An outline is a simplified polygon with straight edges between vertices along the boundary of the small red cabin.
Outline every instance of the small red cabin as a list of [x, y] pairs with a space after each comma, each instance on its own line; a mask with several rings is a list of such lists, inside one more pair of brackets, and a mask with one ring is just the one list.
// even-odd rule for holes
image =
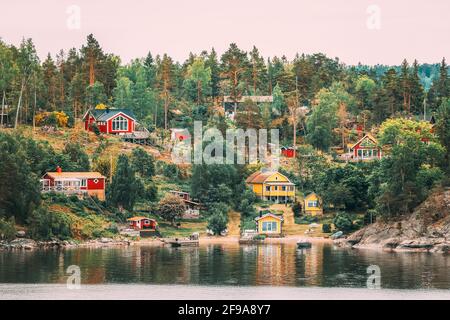
[[293, 158], [295, 156], [294, 149], [293, 147], [282, 147], [281, 150], [282, 155], [288, 158]]
[[134, 114], [130, 110], [124, 109], [92, 109], [87, 111], [83, 118], [85, 125], [85, 130], [94, 131], [94, 126], [98, 126], [97, 127], [101, 133], [114, 134], [129, 134], [135, 131], [136, 122]]
[[133, 217], [126, 220], [130, 222], [130, 227], [135, 230], [156, 230], [157, 224], [156, 220], [145, 217], [139, 216], [137, 217]]

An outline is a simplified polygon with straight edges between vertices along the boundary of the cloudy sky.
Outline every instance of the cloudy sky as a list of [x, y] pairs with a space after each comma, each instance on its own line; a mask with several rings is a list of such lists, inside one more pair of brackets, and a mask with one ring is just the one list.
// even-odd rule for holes
[[444, 0], [221, 0], [129, 0], [125, 1], [107, 0], [0, 0], [0, 38], [9, 43], [18, 44], [23, 37], [33, 38], [40, 56], [44, 57], [48, 52], [55, 54], [61, 49], [80, 47], [89, 33], [93, 33], [106, 52], [111, 52], [120, 56], [125, 63], [136, 57], [145, 56], [148, 51], [154, 53], [167, 53], [182, 62], [191, 51], [195, 53], [214, 47], [221, 54], [231, 42], [236, 42], [243, 50], [250, 50], [255, 44], [264, 56], [285, 55], [290, 59], [298, 52], [303, 53], [322, 52], [332, 57], [338, 57], [347, 64], [365, 63], [400, 64], [404, 57], [411, 61], [416, 58], [421, 62], [439, 62], [444, 56], [450, 59], [450, 0]]

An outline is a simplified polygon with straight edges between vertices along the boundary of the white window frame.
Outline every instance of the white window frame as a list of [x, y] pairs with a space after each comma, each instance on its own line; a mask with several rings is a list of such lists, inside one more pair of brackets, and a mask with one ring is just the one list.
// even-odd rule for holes
[[262, 231], [265, 232], [276, 232], [277, 230], [277, 222], [273, 221], [263, 221], [262, 224]]
[[112, 131], [128, 131], [128, 119], [124, 117], [121, 115], [119, 115], [112, 120]]

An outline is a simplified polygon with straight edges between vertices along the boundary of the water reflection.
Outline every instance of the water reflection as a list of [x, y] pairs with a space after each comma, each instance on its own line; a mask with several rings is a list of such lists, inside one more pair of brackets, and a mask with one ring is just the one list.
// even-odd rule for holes
[[337, 248], [329, 244], [314, 244], [311, 249], [298, 250], [294, 244], [248, 245], [241, 246], [236, 243], [203, 245], [199, 247], [180, 248], [135, 246], [123, 248], [74, 249], [49, 251], [0, 252], [0, 283], [65, 283], [67, 277], [66, 270], [69, 265], [80, 265], [83, 284], [119, 283], [178, 284], [219, 285], [247, 285], [292, 286], [349, 287], [364, 287], [367, 279], [367, 267], [374, 264], [381, 267], [382, 288], [429, 288], [450, 289], [449, 255], [414, 253], [390, 253], [366, 250], [357, 250]]

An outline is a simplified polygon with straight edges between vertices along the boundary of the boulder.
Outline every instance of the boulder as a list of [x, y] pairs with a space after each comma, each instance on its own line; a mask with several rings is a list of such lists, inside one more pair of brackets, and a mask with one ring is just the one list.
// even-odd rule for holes
[[37, 243], [33, 240], [31, 239], [27, 239], [24, 238], [20, 239], [16, 239], [10, 242], [9, 244], [9, 248], [14, 249], [22, 249], [29, 250], [34, 249], [38, 247]]
[[26, 234], [26, 232], [22, 230], [20, 230], [16, 232], [16, 237], [19, 238], [25, 238]]

